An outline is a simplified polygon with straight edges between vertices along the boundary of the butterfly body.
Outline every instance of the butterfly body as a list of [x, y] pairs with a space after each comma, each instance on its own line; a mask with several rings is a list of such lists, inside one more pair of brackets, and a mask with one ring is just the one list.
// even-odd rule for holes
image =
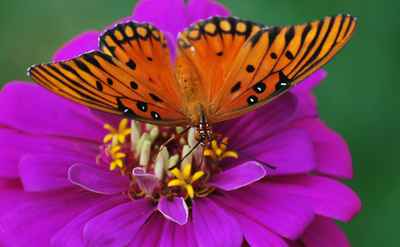
[[349, 40], [356, 27], [356, 19], [349, 15], [338, 15], [299, 25], [276, 27], [269, 27], [233, 17], [213, 17], [196, 23], [178, 35], [176, 58], [171, 58], [166, 38], [162, 32], [150, 24], [130, 22], [119, 24], [103, 33], [100, 38], [100, 51], [92, 51], [72, 59], [55, 63], [36, 65], [29, 69], [28, 74], [39, 84], [64, 97], [97, 110], [122, 115], [145, 122], [162, 125], [188, 125], [198, 128], [199, 142], [206, 143], [213, 137], [211, 126], [216, 123], [238, 117], [263, 105], [284, 93], [328, 62]]

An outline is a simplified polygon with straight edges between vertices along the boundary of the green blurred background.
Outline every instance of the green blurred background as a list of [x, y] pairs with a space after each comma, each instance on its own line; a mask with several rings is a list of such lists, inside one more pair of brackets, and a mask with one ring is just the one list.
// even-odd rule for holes
[[[268, 24], [295, 24], [338, 13], [348, 12], [358, 17], [359, 27], [352, 41], [326, 68], [330, 76], [317, 90], [320, 111], [323, 119], [334, 129], [341, 133], [349, 143], [353, 158], [355, 177], [349, 184], [359, 193], [363, 202], [363, 210], [351, 223], [343, 225], [355, 247], [382, 246], [400, 246], [394, 235], [398, 233], [400, 198], [400, 165], [396, 160], [395, 152], [399, 153], [399, 110], [394, 107], [400, 107], [400, 97], [396, 95], [400, 92], [400, 82], [395, 74], [399, 72], [400, 38], [400, 21], [398, 17], [400, 2], [385, 0], [380, 1], [372, 0], [332, 0], [328, 1], [314, 0], [254, 0], [250, 1], [236, 0], [223, 0], [222, 2], [231, 9], [234, 15]], [[12, 80], [29, 80], [25, 76], [26, 68], [31, 64], [49, 61], [54, 51], [69, 39], [83, 31], [93, 29], [100, 29], [118, 19], [130, 14], [135, 1], [131, 0], [112, 1], [106, 0], [42, 0], [36, 1], [28, 0], [0, 0], [0, 85]]]

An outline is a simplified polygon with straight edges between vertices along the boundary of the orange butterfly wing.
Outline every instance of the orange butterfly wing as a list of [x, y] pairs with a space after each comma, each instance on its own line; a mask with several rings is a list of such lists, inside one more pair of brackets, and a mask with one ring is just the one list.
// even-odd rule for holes
[[197, 75], [200, 82], [196, 87], [204, 97], [203, 99], [204, 103], [212, 101], [220, 90], [222, 83], [230, 70], [239, 51], [248, 38], [252, 35], [261, 30], [262, 25], [249, 21], [243, 20], [233, 17], [214, 17], [201, 21], [193, 25], [178, 35], [178, 52], [177, 65], [181, 62], [185, 65], [190, 67]]
[[237, 117], [262, 105], [285, 92], [325, 64], [347, 43], [356, 27], [356, 19], [348, 15], [339, 15], [332, 17], [326, 17], [322, 20], [300, 25], [280, 27], [265, 28], [249, 38], [240, 50], [230, 71], [223, 84], [221, 92], [213, 103], [219, 106], [211, 121], [216, 122]]
[[37, 82], [52, 91], [64, 97], [92, 108], [111, 113], [119, 114], [146, 122], [160, 124], [185, 124], [189, 121], [181, 111], [182, 106], [173, 74], [169, 53], [164, 36], [160, 31], [148, 24], [130, 23], [120, 24], [105, 32], [100, 39], [100, 44], [103, 52], [95, 51], [84, 54], [73, 59], [57, 63], [36, 65], [29, 69], [28, 74]]

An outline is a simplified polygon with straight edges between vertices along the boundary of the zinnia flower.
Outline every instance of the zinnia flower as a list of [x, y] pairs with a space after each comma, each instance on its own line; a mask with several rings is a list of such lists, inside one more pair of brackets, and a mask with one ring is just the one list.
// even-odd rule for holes
[[[351, 160], [345, 142], [319, 120], [311, 88], [326, 76], [324, 71], [318, 71], [294, 90], [264, 107], [245, 116], [216, 126], [216, 130], [221, 136], [204, 150], [200, 148], [190, 153], [194, 138], [193, 129], [183, 133], [181, 128], [158, 127], [95, 112], [61, 98], [33, 84], [12, 81], [0, 92], [0, 175], [2, 179], [0, 194], [0, 243], [5, 246], [158, 246], [225, 246], [229, 247], [252, 246], [348, 246], [346, 238], [334, 224], [333, 220], [348, 221], [360, 210], [360, 202], [355, 193], [335, 179], [352, 177]], [[178, 32], [195, 20], [214, 15], [229, 15], [222, 6], [207, 0], [192, 0], [187, 5], [181, 0], [162, 1], [143, 0], [136, 6], [133, 16], [126, 19], [151, 22], [169, 35], [172, 41]], [[91, 49], [96, 49], [99, 32], [91, 31], [78, 36], [56, 53], [54, 60], [70, 58]]]

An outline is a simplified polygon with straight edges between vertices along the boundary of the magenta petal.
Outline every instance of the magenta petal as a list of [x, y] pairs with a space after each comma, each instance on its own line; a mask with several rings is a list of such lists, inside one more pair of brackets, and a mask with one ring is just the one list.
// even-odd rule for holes
[[261, 108], [246, 114], [242, 117], [225, 122], [217, 125], [217, 130], [230, 137], [230, 147], [236, 150], [243, 149], [250, 145], [254, 145], [261, 141], [263, 141], [273, 134], [282, 129], [287, 128], [289, 124], [295, 117], [298, 105], [298, 99], [292, 93], [287, 93]]
[[160, 181], [159, 180], [156, 176], [152, 174], [146, 173], [144, 169], [139, 167], [137, 167], [133, 169], [132, 174], [136, 179], [136, 181], [138, 185], [145, 193], [145, 194], [150, 195], [153, 193], [154, 189], [158, 187], [160, 185]]
[[228, 214], [220, 207], [211, 200], [207, 198], [204, 198], [200, 200], [193, 201], [192, 211], [193, 215], [193, 226], [198, 244], [201, 247], [236, 247], [241, 245], [243, 236], [239, 226], [235, 219], [230, 215]]
[[128, 247], [136, 247], [141, 246], [145, 247], [150, 246], [148, 247], [157, 246], [163, 246], [159, 244], [162, 237], [162, 233], [163, 225], [164, 225], [166, 221], [162, 215], [158, 214], [153, 214], [147, 221], [139, 230], [135, 236], [134, 236], [132, 241], [129, 243]]
[[293, 88], [292, 87], [291, 92], [298, 93], [311, 93], [311, 92], [320, 82], [326, 78], [327, 74], [326, 70], [320, 69], [309, 76], [305, 79], [299, 83]]
[[115, 207], [99, 215], [86, 223], [83, 232], [84, 243], [86, 247], [96, 247], [100, 246], [105, 247], [119, 247], [128, 245], [129, 243], [135, 236], [138, 231], [154, 211], [154, 208], [151, 202], [145, 199], [141, 199], [122, 204]]
[[[23, 157], [28, 154], [36, 155], [48, 154], [57, 157], [69, 157], [73, 160], [76, 160], [72, 163], [81, 162], [90, 162], [94, 160], [98, 150], [98, 146], [95, 144], [76, 139], [70, 139], [57, 136], [39, 135], [34, 135], [14, 129], [6, 128], [0, 128], [0, 159], [2, 163], [2, 166], [0, 170], [0, 177], [15, 178], [20, 176], [18, 168], [18, 165]], [[34, 169], [33, 167], [27, 167], [28, 171]], [[37, 176], [42, 174], [36, 173]]]
[[91, 165], [75, 164], [69, 168], [68, 173], [68, 177], [71, 182], [85, 189], [96, 193], [105, 194], [109, 195], [127, 191], [129, 188], [129, 178], [107, 170], [105, 168]]
[[41, 155], [27, 155], [22, 158], [19, 164], [19, 171], [23, 186], [25, 191], [36, 191], [36, 192], [53, 190], [66, 188], [74, 186], [68, 179], [68, 168], [76, 162], [76, 158], [72, 157], [56, 155], [47, 155], [43, 154]]
[[322, 217], [317, 217], [314, 221], [306, 231], [302, 237], [302, 240], [305, 246], [310, 247], [349, 247], [351, 246], [345, 234], [332, 220]]
[[170, 221], [166, 221], [164, 225], [162, 232], [162, 235], [159, 246], [166, 247], [197, 247], [198, 245], [194, 235], [193, 226], [191, 223], [186, 224], [182, 226], [174, 223]]
[[244, 188], [240, 190], [232, 191], [228, 193], [224, 193], [223, 196], [215, 196], [214, 199], [227, 210], [231, 211], [244, 217], [259, 223], [276, 233], [289, 239], [297, 239], [312, 221], [314, 217], [314, 212], [306, 199], [288, 194], [280, 194], [273, 191], [267, 190], [267, 185], [263, 186], [260, 182]]
[[142, 0], [137, 3], [133, 12], [133, 18], [135, 21], [146, 22], [152, 23], [154, 25], [164, 32], [168, 32], [172, 34], [174, 39], [174, 41], [177, 36], [178, 32], [182, 31], [188, 24], [188, 18], [186, 14], [186, 7], [183, 0], [154, 1], [152, 0]]
[[242, 152], [245, 156], [242, 155], [244, 159], [253, 158], [275, 167], [273, 170], [269, 169], [268, 173], [275, 175], [282, 175], [304, 173], [314, 170], [316, 165], [313, 146], [309, 136], [305, 130], [292, 128], [276, 134], [268, 138], [261, 142], [249, 146], [245, 149], [239, 150], [239, 157]]
[[253, 183], [261, 179], [266, 175], [266, 171], [264, 167], [260, 164], [254, 161], [250, 161], [234, 167], [216, 175], [212, 177], [212, 180], [208, 183], [220, 189], [227, 191], [235, 190], [244, 187]]
[[1, 246], [49, 246], [50, 238], [60, 229], [77, 215], [88, 207], [90, 207], [96, 203], [99, 198], [92, 193], [89, 194], [81, 191], [71, 190], [64, 190], [61, 194], [60, 192], [52, 193], [24, 193], [21, 188], [15, 190], [2, 188], [0, 191], [0, 220], [1, 230], [0, 232]]
[[161, 197], [159, 202], [158, 204], [158, 208], [159, 212], [163, 214], [167, 219], [172, 221], [180, 225], [184, 225], [188, 222], [189, 212], [187, 205], [183, 197], [175, 197], [171, 199], [169, 199], [165, 197]]
[[217, 1], [211, 0], [191, 0], [188, 5], [187, 8], [188, 15], [189, 19], [189, 24], [199, 21], [201, 19], [205, 19], [212, 16], [229, 16], [230, 12], [221, 4], [220, 5]]
[[124, 196], [115, 196], [113, 197], [107, 197], [107, 199], [98, 202], [93, 206], [87, 209], [72, 220], [56, 233], [51, 239], [51, 246], [64, 247], [73, 247], [84, 246], [83, 238], [82, 237], [82, 233], [85, 223], [100, 214], [126, 201], [128, 199]]
[[77, 56], [89, 51], [98, 49], [98, 46], [99, 32], [95, 31], [90, 31], [80, 34], [67, 43], [63, 45], [63, 47], [58, 50], [55, 54], [52, 60], [56, 62], [60, 61], [70, 59]]
[[0, 107], [0, 125], [11, 127], [31, 134], [48, 135], [55, 135], [61, 137], [69, 137], [89, 141], [100, 142], [106, 133], [101, 122], [92, 114], [88, 108], [80, 106], [50, 92], [40, 86], [31, 83], [13, 82], [6, 85], [0, 92], [0, 105], [8, 107]]
[[314, 146], [317, 163], [317, 170], [321, 173], [342, 178], [351, 178], [353, 174], [351, 155], [348, 146], [343, 138], [325, 125], [322, 121], [316, 118], [311, 118], [297, 121], [293, 124], [297, 128], [302, 128], [308, 132], [313, 142]]
[[263, 247], [267, 246], [276, 247], [288, 247], [287, 243], [283, 239], [283, 238], [272, 232], [268, 229], [255, 221], [249, 219], [238, 214], [234, 214], [241, 227], [245, 238], [251, 247]]
[[354, 192], [348, 187], [336, 180], [324, 177], [312, 176], [299, 176], [293, 177], [289, 177], [275, 178], [261, 186], [270, 191], [276, 194], [287, 195], [295, 195], [299, 198], [302, 198], [309, 201], [309, 204], [313, 207], [315, 212], [320, 215], [344, 221], [348, 221], [360, 211], [361, 207], [361, 202], [356, 193]]

